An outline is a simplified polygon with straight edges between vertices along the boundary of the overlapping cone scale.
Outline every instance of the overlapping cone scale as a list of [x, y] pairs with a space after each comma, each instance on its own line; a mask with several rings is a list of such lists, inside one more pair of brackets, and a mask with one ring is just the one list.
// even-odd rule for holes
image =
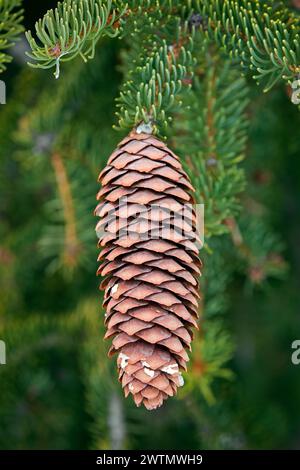
[[164, 143], [154, 136], [133, 131], [129, 136], [122, 140], [110, 157], [108, 163], [98, 177], [102, 185], [97, 197], [99, 203], [94, 213], [100, 218], [96, 229], [101, 249], [99, 256], [100, 266], [97, 273], [104, 278], [100, 286], [104, 291], [105, 322], [107, 327], [106, 338], [113, 338], [109, 355], [118, 354], [117, 363], [120, 380], [126, 397], [131, 393], [137, 406], [143, 405], [148, 409], [154, 409], [162, 405], [163, 401], [176, 393], [178, 387], [184, 385], [181, 371], [186, 369], [192, 336], [192, 328], [197, 327], [198, 295], [198, 282], [201, 264], [198, 254], [200, 241], [196, 233], [196, 216], [193, 204], [193, 187], [178, 158]]

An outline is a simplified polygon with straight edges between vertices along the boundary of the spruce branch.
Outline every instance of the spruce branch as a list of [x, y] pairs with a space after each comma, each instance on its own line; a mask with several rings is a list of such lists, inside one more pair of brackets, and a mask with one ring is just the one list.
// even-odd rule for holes
[[101, 36], [107, 35], [113, 37], [119, 34], [123, 36], [140, 32], [155, 30], [163, 17], [176, 17], [184, 21], [200, 14], [205, 20], [205, 26], [201, 25], [208, 37], [212, 39], [232, 57], [239, 60], [245, 72], [250, 70], [255, 80], [264, 84], [264, 92], [268, 90], [282, 79], [289, 82], [295, 79], [300, 72], [299, 17], [287, 8], [283, 1], [275, 2], [256, 0], [243, 0], [239, 2], [232, 0], [189, 0], [183, 5], [177, 0], [164, 1], [150, 0], [132, 0], [127, 2], [121, 1], [116, 2], [100, 0], [65, 0], [54, 10], [49, 10], [44, 17], [36, 23], [36, 34], [40, 42], [38, 44], [31, 33], [27, 31], [27, 38], [33, 51], [29, 55], [34, 61], [31, 65], [44, 68], [56, 66], [56, 77], [59, 73], [59, 62], [70, 60], [79, 54], [86, 60], [94, 55], [95, 44]]
[[4, 71], [7, 63], [11, 62], [12, 58], [4, 51], [13, 45], [19, 34], [23, 31], [23, 27], [21, 23], [23, 19], [23, 9], [21, 8], [22, 0], [0, 0], [0, 73]]
[[[194, 44], [193, 39], [194, 34], [189, 31], [187, 21], [183, 25], [178, 18], [173, 23], [173, 43], [168, 43], [166, 38], [161, 38], [156, 37], [146, 38], [137, 60], [133, 63], [134, 68], [128, 72], [120, 93], [117, 105], [119, 109], [117, 113], [119, 121], [119, 128], [132, 128], [142, 121], [146, 123], [155, 122], [155, 127], [165, 129], [172, 119], [171, 113], [178, 109], [182, 103], [182, 92], [184, 88], [189, 89], [191, 85], [192, 70], [195, 63], [192, 53]], [[151, 42], [151, 48], [148, 47]]]
[[96, 43], [102, 36], [116, 37], [119, 32], [119, 18], [126, 12], [126, 4], [118, 10], [111, 0], [66, 0], [63, 2], [59, 2], [56, 8], [47, 12], [42, 19], [36, 22], [35, 28], [38, 41], [33, 37], [30, 31], [26, 31], [26, 36], [32, 50], [28, 55], [33, 61], [28, 64], [34, 67], [47, 68], [56, 67], [55, 73], [55, 77], [59, 79], [59, 68], [60, 62], [68, 61], [79, 55], [86, 61], [94, 57]]
[[239, 226], [235, 220], [228, 221], [235, 249], [235, 253], [240, 262], [240, 270], [246, 274], [252, 285], [258, 285], [263, 287], [265, 281], [269, 278], [274, 278], [283, 279], [287, 272], [288, 266], [281, 253], [282, 253], [284, 246], [278, 235], [272, 231], [270, 225], [266, 219], [266, 214], [259, 215], [254, 213], [248, 207], [247, 215], [244, 214], [240, 217]]
[[232, 57], [239, 61], [245, 71], [250, 70], [255, 80], [259, 83], [263, 83], [265, 92], [269, 90], [282, 79], [289, 83], [296, 78], [300, 71], [300, 37], [299, 33], [300, 23], [299, 17], [288, 10], [282, 1], [275, 2], [256, 0], [243, 0], [239, 2], [232, 0], [199, 0], [198, 5], [201, 12], [207, 19], [207, 35]]
[[186, 396], [195, 390], [196, 394], [199, 390], [205, 399], [210, 405], [214, 404], [216, 400], [213, 391], [213, 384], [217, 378], [229, 380], [233, 379], [234, 375], [232, 371], [226, 367], [226, 363], [232, 358], [234, 350], [234, 345], [229, 333], [226, 330], [222, 321], [214, 319], [204, 322], [202, 332], [197, 332], [193, 347], [193, 353], [191, 359], [191, 368], [190, 373], [185, 375], [186, 385], [182, 390], [180, 396]]
[[175, 146], [185, 158], [187, 171], [189, 172], [196, 190], [197, 202], [205, 204], [205, 235], [207, 239], [214, 235], [220, 235], [229, 231], [224, 221], [229, 217], [238, 213], [240, 205], [237, 198], [238, 194], [244, 189], [245, 183], [244, 173], [238, 166], [244, 157], [246, 139], [247, 121], [245, 110], [248, 103], [247, 88], [245, 80], [239, 76], [238, 72], [231, 68], [228, 61], [224, 62], [213, 50], [199, 57], [199, 65], [198, 75], [195, 79], [193, 89], [187, 99], [187, 106], [178, 113], [174, 122], [175, 133], [173, 138]]
[[73, 199], [69, 181], [63, 160], [58, 152], [54, 152], [51, 158], [51, 161], [54, 172], [58, 190], [61, 200], [65, 223], [65, 236], [63, 258], [63, 263], [70, 268], [76, 267], [78, 256], [81, 250], [81, 244], [77, 234], [77, 230], [76, 217]]

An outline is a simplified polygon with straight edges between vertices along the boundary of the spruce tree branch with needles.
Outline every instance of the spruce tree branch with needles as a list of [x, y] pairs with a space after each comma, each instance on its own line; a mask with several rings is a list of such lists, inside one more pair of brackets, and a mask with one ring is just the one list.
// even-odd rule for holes
[[76, 261], [80, 250], [81, 244], [77, 237], [76, 218], [72, 194], [68, 177], [63, 161], [59, 153], [56, 152], [52, 154], [51, 160], [54, 171], [58, 189], [63, 209], [65, 224], [65, 232], [64, 251], [63, 255], [64, 259], [64, 264], [70, 267], [76, 265]]
[[99, 0], [65, 0], [54, 10], [49, 10], [42, 19], [37, 22], [35, 27], [38, 43], [30, 32], [26, 33], [32, 51], [29, 55], [33, 61], [31, 65], [44, 68], [56, 66], [56, 77], [59, 73], [59, 62], [70, 60], [80, 54], [84, 60], [93, 57], [95, 46], [99, 38], [106, 35], [112, 37], [119, 35], [124, 36], [141, 31], [141, 22], [154, 30], [162, 15], [179, 18], [181, 22], [187, 20], [195, 13], [203, 17], [202, 27], [208, 36], [233, 58], [237, 58], [245, 72], [250, 71], [256, 81], [263, 84], [266, 92], [282, 79], [290, 83], [300, 74], [299, 16], [287, 8], [283, 1], [275, 2], [256, 0], [243, 0], [239, 2], [232, 0], [212, 0], [190, 0], [183, 6], [176, 0], [166, 1], [142, 0], [120, 1], [116, 2]]
[[12, 61], [11, 55], [7, 54], [6, 50], [13, 45], [19, 34], [23, 31], [23, 27], [21, 23], [23, 19], [23, 9], [21, 8], [22, 0], [0, 0], [0, 73], [6, 69], [6, 64]]

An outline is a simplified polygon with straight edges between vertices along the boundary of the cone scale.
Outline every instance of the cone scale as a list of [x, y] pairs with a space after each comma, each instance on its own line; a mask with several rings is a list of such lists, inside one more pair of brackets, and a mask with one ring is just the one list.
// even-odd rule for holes
[[104, 290], [105, 323], [107, 328], [105, 338], [112, 338], [112, 345], [109, 352], [110, 356], [116, 353], [119, 378], [126, 397], [131, 393], [137, 406], [143, 405], [148, 409], [154, 409], [162, 405], [165, 399], [176, 394], [177, 388], [183, 385], [182, 371], [186, 369], [193, 328], [197, 328], [198, 294], [198, 282], [201, 264], [198, 254], [199, 242], [196, 232], [196, 218], [193, 206], [193, 187], [178, 158], [161, 140], [149, 134], [137, 133], [134, 129], [118, 146], [109, 158], [108, 163], [98, 177], [102, 187], [97, 195], [98, 205], [94, 214], [100, 217], [96, 230], [101, 251], [98, 259], [101, 263], [97, 273], [104, 278], [99, 287]]

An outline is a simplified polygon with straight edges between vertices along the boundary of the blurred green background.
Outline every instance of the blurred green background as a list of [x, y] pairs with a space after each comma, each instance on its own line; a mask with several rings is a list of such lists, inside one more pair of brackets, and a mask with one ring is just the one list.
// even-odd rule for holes
[[[97, 175], [122, 135], [113, 130], [116, 97], [122, 76], [121, 72], [122, 44], [118, 41], [108, 41], [98, 47], [95, 59], [86, 64], [79, 60], [64, 65], [62, 79], [55, 81], [51, 72], [29, 69], [24, 60], [25, 40], [13, 48], [14, 61], [1, 77], [7, 85], [7, 104], [0, 106], [0, 339], [6, 342], [6, 365], [0, 365], [0, 449], [251, 449], [300, 448], [300, 367], [291, 363], [291, 343], [300, 337], [300, 162], [300, 115], [297, 107], [291, 104], [287, 90], [280, 86], [265, 94], [250, 81], [250, 104], [247, 111], [250, 121], [250, 128], [246, 159], [242, 165], [246, 172], [248, 185], [242, 197], [243, 207], [240, 223], [246, 245], [252, 248], [245, 254], [227, 234], [211, 241], [212, 255], [203, 252], [205, 263], [202, 285], [204, 294], [203, 328], [195, 340], [193, 356], [183, 389], [159, 410], [150, 412], [135, 407], [130, 399], [125, 400], [116, 377], [115, 364], [106, 357], [108, 345], [103, 342], [103, 314], [96, 276], [97, 253], [93, 211], [97, 189]], [[25, 25], [27, 30], [54, 2], [49, 1], [38, 4], [30, 0], [25, 4]]]

